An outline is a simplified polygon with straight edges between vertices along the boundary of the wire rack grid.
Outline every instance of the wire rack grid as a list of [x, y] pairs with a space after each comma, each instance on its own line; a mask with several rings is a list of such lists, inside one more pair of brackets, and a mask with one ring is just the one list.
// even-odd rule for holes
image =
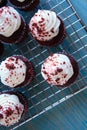
[[[63, 43], [56, 47], [43, 47], [41, 46], [35, 41], [30, 33], [26, 41], [20, 45], [13, 45], [5, 46], [5, 51], [2, 57], [1, 56], [1, 61], [7, 57], [16, 54], [23, 55], [29, 59], [29, 61], [32, 61], [36, 69], [36, 76], [32, 83], [28, 85], [24, 88], [23, 87], [18, 89], [17, 87], [17, 90], [23, 93], [27, 98], [29, 102], [29, 108], [28, 112], [24, 118], [18, 123], [17, 124], [7, 128], [1, 126], [0, 130], [1, 129], [12, 129], [16, 129], [27, 122], [28, 122], [34, 118], [44, 113], [63, 102], [70, 98], [79, 93], [87, 88], [87, 40], [87, 27], [77, 13], [70, 1], [71, 0], [45, 0], [47, 1], [40, 0], [40, 4], [39, 5], [34, 11], [28, 12], [19, 11], [24, 17], [27, 23], [28, 23], [31, 18], [38, 9], [46, 9], [55, 11], [63, 20], [66, 28], [66, 32], [67, 34], [65, 39]], [[80, 70], [79, 75], [75, 83], [68, 87], [61, 88], [55, 87], [57, 86], [50, 85], [43, 79], [40, 72], [41, 70], [41, 66], [43, 62], [51, 53], [60, 52], [61, 50], [61, 52], [65, 51], [70, 54], [74, 56], [77, 61], [79, 65]], [[0, 83], [0, 91], [4, 90], [9, 89], [4, 86]]]

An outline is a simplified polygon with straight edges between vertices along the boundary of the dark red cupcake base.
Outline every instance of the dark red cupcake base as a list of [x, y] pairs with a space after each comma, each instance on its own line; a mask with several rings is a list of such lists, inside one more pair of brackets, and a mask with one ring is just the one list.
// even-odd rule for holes
[[0, 41], [5, 44], [16, 44], [22, 42], [27, 38], [29, 31], [29, 27], [25, 22], [23, 18], [21, 18], [21, 25], [19, 29], [15, 32], [14, 33], [12, 36], [8, 37], [7, 37], [0, 35]]
[[61, 85], [56, 85], [59, 87], [65, 87], [70, 85], [75, 82], [76, 79], [79, 73], [79, 67], [77, 61], [70, 55], [66, 53], [61, 53], [67, 56], [67, 58], [68, 56], [72, 65], [74, 74], [72, 76], [66, 83], [67, 84]]
[[64, 39], [66, 37], [66, 33], [63, 21], [62, 20], [59, 16], [57, 16], [59, 20], [60, 18], [61, 23], [59, 28], [59, 32], [57, 36], [52, 39], [48, 41], [41, 41], [37, 39], [36, 39], [40, 45], [45, 46], [54, 46], [60, 44], [61, 44], [61, 43]]
[[24, 82], [16, 86], [17, 87], [21, 87], [26, 85], [30, 83], [31, 83], [34, 78], [36, 74], [35, 68], [34, 67], [32, 63], [28, 61], [28, 59], [22, 56], [18, 55], [14, 55], [14, 57], [15, 57], [22, 60], [25, 64], [27, 68], [26, 73], [26, 77]]
[[39, 5], [40, 0], [26, 0], [23, 2], [19, 2], [16, 0], [10, 0], [11, 4], [13, 4], [13, 6], [21, 10], [28, 11], [30, 11], [37, 7], [38, 3]]
[[0, 8], [4, 6], [6, 6], [7, 2], [7, 0], [1, 0], [0, 4]]
[[8, 90], [0, 92], [0, 94], [8, 94], [13, 95], [13, 94], [17, 96], [18, 97], [20, 102], [24, 105], [24, 109], [23, 116], [26, 112], [27, 114], [28, 108], [28, 101], [26, 97], [24, 95], [17, 91], [13, 91]]

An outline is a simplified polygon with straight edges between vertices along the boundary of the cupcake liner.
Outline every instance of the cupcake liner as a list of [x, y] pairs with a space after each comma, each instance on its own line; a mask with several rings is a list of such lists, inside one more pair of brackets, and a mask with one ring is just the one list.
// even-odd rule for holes
[[55, 85], [58, 87], [67, 87], [73, 83], [74, 83], [77, 77], [78, 77], [79, 71], [79, 67], [77, 62], [74, 58], [74, 57], [69, 54], [65, 52], [58, 52], [58, 54], [62, 54], [66, 55], [69, 59], [72, 65], [74, 73], [70, 79], [63, 85]]
[[2, 55], [4, 50], [4, 47], [2, 43], [0, 41], [0, 55]]
[[61, 44], [61, 42], [65, 39], [66, 35], [66, 33], [64, 23], [60, 17], [58, 16], [57, 16], [59, 20], [60, 18], [61, 23], [59, 29], [59, 31], [58, 35], [51, 39], [52, 40], [46, 41], [41, 41], [37, 39], [36, 39], [40, 45], [45, 46], [53, 46]]
[[26, 24], [24, 19], [23, 18], [22, 16], [21, 19], [21, 25], [19, 29], [15, 32], [14, 33], [12, 36], [8, 37], [7, 38], [1, 35], [0, 34], [0, 39], [2, 43], [7, 44], [14, 44], [22, 42], [26, 39], [28, 35], [29, 29], [28, 25]]
[[14, 0], [10, 0], [11, 4], [16, 8], [21, 9], [19, 10], [30, 11], [32, 10], [39, 4], [40, 0], [30, 0], [32, 1], [27, 0], [23, 2], [22, 3], [15, 0], [14, 2]]
[[1, 0], [0, 4], [0, 8], [6, 5], [7, 4], [7, 0]]
[[19, 55], [12, 55], [15, 57], [20, 59], [24, 62], [27, 67], [26, 73], [26, 77], [24, 82], [16, 86], [15, 88], [18, 87], [22, 87], [23, 85], [23, 87], [27, 85], [32, 82], [32, 81], [34, 78], [36, 74], [35, 68], [34, 67], [32, 63], [33, 62], [28, 61], [28, 59], [23, 56]]

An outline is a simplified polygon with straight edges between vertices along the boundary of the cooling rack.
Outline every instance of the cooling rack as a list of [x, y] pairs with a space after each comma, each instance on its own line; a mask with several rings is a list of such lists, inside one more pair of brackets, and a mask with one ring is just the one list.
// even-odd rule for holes
[[[24, 87], [15, 89], [23, 93], [27, 98], [29, 102], [29, 108], [28, 112], [24, 118], [18, 123], [17, 124], [7, 128], [1, 126], [0, 130], [4, 129], [16, 129], [27, 122], [44, 113], [63, 102], [86, 89], [87, 89], [87, 27], [77, 13], [72, 4], [69, 0], [49, 0], [43, 1], [45, 0], [40, 0], [40, 4], [38, 6], [34, 11], [28, 12], [19, 11], [24, 17], [27, 23], [28, 23], [31, 18], [38, 9], [47, 9], [55, 11], [63, 20], [66, 28], [66, 37], [63, 43], [58, 46], [54, 47], [43, 47], [38, 44], [33, 38], [31, 34], [29, 32], [29, 35], [25, 42], [17, 45], [8, 45], [10, 46], [5, 45], [5, 50], [3, 55], [0, 60], [4, 59], [9, 56], [16, 54], [23, 55], [29, 59], [29, 61], [32, 61], [36, 69], [36, 76], [32, 83], [23, 88]], [[75, 83], [68, 87], [63, 88], [59, 88], [55, 86], [51, 85], [48, 84], [42, 77], [40, 72], [43, 61], [51, 54], [57, 52], [61, 52], [65, 51], [70, 54], [74, 56], [77, 61], [79, 65], [80, 70], [79, 75]], [[8, 89], [0, 83], [0, 91]]]

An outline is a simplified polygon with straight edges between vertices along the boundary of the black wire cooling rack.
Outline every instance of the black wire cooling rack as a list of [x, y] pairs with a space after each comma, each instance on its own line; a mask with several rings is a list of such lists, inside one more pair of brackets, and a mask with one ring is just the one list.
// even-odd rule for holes
[[[65, 39], [63, 43], [56, 47], [43, 47], [38, 44], [33, 38], [30, 33], [26, 41], [23, 43], [17, 45], [13, 45], [5, 46], [5, 50], [3, 56], [2, 58], [1, 56], [1, 60], [9, 56], [16, 54], [22, 55], [26, 57], [31, 61], [32, 61], [36, 69], [36, 76], [33, 82], [25, 87], [15, 89], [23, 93], [27, 98], [29, 102], [29, 107], [28, 112], [26, 115], [20, 122], [13, 126], [6, 128], [7, 129], [16, 129], [27, 122], [28, 122], [34, 118], [44, 113], [63, 102], [84, 90], [87, 89], [87, 27], [77, 13], [70, 1], [71, 0], [49, 0], [43, 1], [45, 0], [40, 0], [40, 4], [39, 5], [34, 11], [28, 12], [18, 11], [22, 14], [28, 24], [30, 19], [38, 9], [46, 9], [55, 11], [63, 20], [65, 24], [67, 34]], [[43, 62], [51, 53], [60, 52], [61, 50], [61, 52], [65, 51], [70, 54], [74, 56], [77, 61], [79, 65], [80, 70], [79, 75], [75, 83], [68, 87], [63, 88], [59, 88], [55, 86], [51, 85], [50, 85], [42, 78], [41, 73], [41, 66]], [[7, 88], [1, 84], [0, 85], [0, 91], [5, 90], [10, 88]], [[5, 130], [5, 127], [1, 127], [0, 130], [3, 129]]]

